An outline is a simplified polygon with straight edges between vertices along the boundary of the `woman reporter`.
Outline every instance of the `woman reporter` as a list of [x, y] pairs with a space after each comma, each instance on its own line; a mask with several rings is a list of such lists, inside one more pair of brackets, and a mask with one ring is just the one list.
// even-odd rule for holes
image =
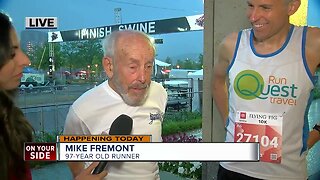
[[[23, 158], [24, 146], [24, 142], [31, 142], [33, 139], [33, 129], [26, 119], [23, 113], [14, 103], [14, 96], [20, 83], [20, 81], [24, 67], [30, 65], [30, 61], [26, 55], [21, 50], [19, 41], [17, 37], [15, 29], [12, 24], [9, 17], [0, 11], [0, 179], [6, 180], [7, 179], [11, 180], [20, 179], [27, 180], [32, 179], [30, 168]], [[104, 171], [97, 175], [91, 175], [91, 172], [97, 164], [94, 164], [83, 171], [76, 179], [101, 179], [108, 174]]]
[[31, 126], [28, 122], [19, 108], [14, 104], [13, 97], [15, 91], [19, 85], [22, 74], [23, 68], [29, 65], [30, 61], [20, 48], [16, 33], [12, 25], [8, 16], [3, 13], [0, 13], [0, 129], [0, 172], [0, 179], [31, 179], [31, 172], [23, 158], [23, 154], [24, 142], [28, 142], [32, 141], [32, 133], [33, 131]]

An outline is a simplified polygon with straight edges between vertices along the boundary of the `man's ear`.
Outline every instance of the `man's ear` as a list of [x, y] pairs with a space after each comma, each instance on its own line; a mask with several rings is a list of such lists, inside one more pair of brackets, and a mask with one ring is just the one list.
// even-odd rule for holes
[[106, 74], [110, 80], [113, 76], [113, 71], [114, 73], [113, 67], [113, 63], [112, 58], [108, 57], [103, 57], [102, 61], [103, 67], [106, 73]]
[[289, 2], [288, 9], [288, 15], [290, 16], [294, 14], [299, 8], [301, 4], [301, 0], [291, 0], [293, 1]]

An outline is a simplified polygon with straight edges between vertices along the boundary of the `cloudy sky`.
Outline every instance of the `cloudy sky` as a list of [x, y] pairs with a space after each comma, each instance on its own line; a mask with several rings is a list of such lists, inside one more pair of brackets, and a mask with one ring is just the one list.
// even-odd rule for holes
[[[11, 16], [18, 33], [25, 29], [25, 17], [58, 17], [58, 30], [62, 31], [92, 27], [106, 26], [115, 24], [115, 8], [121, 8], [121, 19], [122, 23], [129, 23], [165, 19], [202, 14], [204, 9], [203, 4], [203, 0], [127, 0], [57, 0], [53, 1], [49, 0], [0, 0], [0, 7]], [[194, 31], [190, 32], [176, 33], [169, 34], [155, 35], [154, 38], [162, 38], [165, 44], [158, 44], [157, 47], [159, 59], [164, 59], [167, 57], [173, 57], [185, 54], [198, 54], [203, 52], [203, 31]]]

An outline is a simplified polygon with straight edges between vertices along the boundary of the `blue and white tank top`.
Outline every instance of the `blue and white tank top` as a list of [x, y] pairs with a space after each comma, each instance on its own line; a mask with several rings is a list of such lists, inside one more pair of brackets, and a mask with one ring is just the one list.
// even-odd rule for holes
[[226, 127], [227, 131], [226, 142], [252, 142], [256, 141], [260, 142], [260, 162], [221, 162], [222, 166], [227, 169], [261, 179], [306, 179], [307, 175], [306, 164], [306, 152], [307, 148], [306, 143], [309, 130], [307, 118], [307, 113], [311, 102], [310, 93], [314, 86], [312, 79], [312, 75], [307, 65], [305, 55], [305, 43], [307, 27], [301, 27], [291, 26], [286, 40], [282, 47], [276, 51], [270, 54], [259, 54], [255, 49], [253, 42], [253, 33], [252, 29], [242, 30], [239, 34], [233, 59], [228, 69], [229, 79], [229, 113]]

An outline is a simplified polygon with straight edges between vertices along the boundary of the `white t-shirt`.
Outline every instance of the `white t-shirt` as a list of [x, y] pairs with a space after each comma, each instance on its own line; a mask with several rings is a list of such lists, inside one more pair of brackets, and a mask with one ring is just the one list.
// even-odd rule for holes
[[[133, 119], [132, 135], [152, 135], [152, 142], [162, 142], [161, 133], [161, 126], [167, 101], [167, 93], [160, 83], [151, 82], [146, 102], [141, 106], [130, 106], [125, 103], [124, 102], [119, 94], [117, 94], [109, 85], [107, 81], [86, 92], [74, 102], [70, 109], [66, 119], [64, 130], [64, 134], [73, 135], [81, 135], [85, 134], [90, 135], [98, 135], [108, 133], [112, 123], [119, 115], [123, 114], [127, 115]], [[129, 179], [150, 180], [159, 179], [159, 169], [156, 162], [110, 162], [107, 166], [108, 174], [105, 179], [125, 180]], [[86, 167], [91, 163], [87, 162]]]

